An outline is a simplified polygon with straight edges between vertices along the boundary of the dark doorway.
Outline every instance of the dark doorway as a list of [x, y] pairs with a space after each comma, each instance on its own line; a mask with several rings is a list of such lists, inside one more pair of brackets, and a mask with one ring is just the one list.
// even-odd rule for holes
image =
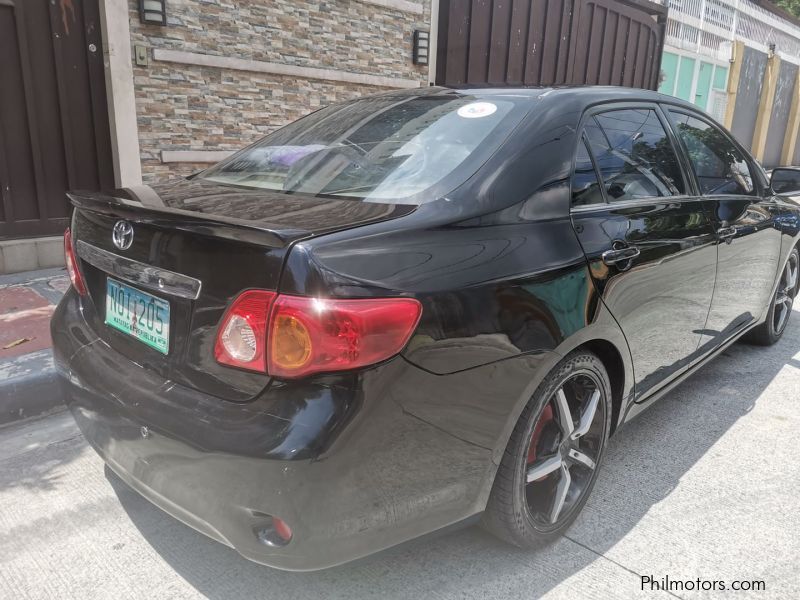
[[60, 234], [67, 225], [69, 206], [65, 196], [66, 189], [105, 187], [113, 185], [113, 175], [98, 2], [94, 0], [0, 0], [0, 152], [0, 239]]
[[445, 85], [551, 85], [568, 84], [619, 85], [649, 89], [657, 89], [667, 12], [666, 7], [644, 0], [440, 0], [436, 82]]

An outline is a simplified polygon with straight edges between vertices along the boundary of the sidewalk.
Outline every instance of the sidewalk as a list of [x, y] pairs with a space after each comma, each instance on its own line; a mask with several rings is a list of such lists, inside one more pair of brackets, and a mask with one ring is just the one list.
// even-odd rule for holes
[[0, 425], [38, 415], [58, 409], [61, 403], [56, 384], [52, 358], [49, 322], [56, 305], [70, 284], [64, 268], [55, 268], [0, 276]]

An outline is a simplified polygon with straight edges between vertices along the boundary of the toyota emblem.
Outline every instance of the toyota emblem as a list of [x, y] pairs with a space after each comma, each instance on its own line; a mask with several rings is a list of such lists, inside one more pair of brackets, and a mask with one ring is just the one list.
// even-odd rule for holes
[[112, 240], [115, 246], [121, 250], [126, 250], [131, 247], [133, 240], [134, 234], [132, 225], [129, 222], [121, 220], [114, 225], [112, 233]]

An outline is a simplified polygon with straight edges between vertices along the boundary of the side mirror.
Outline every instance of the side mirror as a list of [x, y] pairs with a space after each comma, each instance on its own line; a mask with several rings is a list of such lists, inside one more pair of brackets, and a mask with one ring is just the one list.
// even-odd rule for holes
[[778, 194], [792, 195], [796, 195], [800, 194], [800, 168], [792, 167], [782, 167], [780, 168], [775, 168], [772, 172], [770, 181], [773, 191]]

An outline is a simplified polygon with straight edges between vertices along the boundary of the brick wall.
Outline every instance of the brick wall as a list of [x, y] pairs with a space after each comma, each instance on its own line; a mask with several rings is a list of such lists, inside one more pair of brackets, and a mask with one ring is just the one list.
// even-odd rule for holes
[[173, 174], [184, 175], [208, 165], [161, 162], [161, 150], [235, 150], [322, 105], [381, 91], [385, 88], [213, 67], [198, 66], [153, 60], [152, 49], [159, 48], [285, 64], [418, 80], [424, 85], [427, 81], [427, 68], [413, 66], [411, 60], [412, 30], [430, 27], [430, 0], [422, 0], [424, 14], [402, 11], [356, 0], [168, 0], [169, 25], [165, 27], [140, 24], [136, 1], [129, 2], [132, 44], [146, 45], [150, 59], [148, 67], [133, 66], [143, 177], [146, 182], [164, 179]]

